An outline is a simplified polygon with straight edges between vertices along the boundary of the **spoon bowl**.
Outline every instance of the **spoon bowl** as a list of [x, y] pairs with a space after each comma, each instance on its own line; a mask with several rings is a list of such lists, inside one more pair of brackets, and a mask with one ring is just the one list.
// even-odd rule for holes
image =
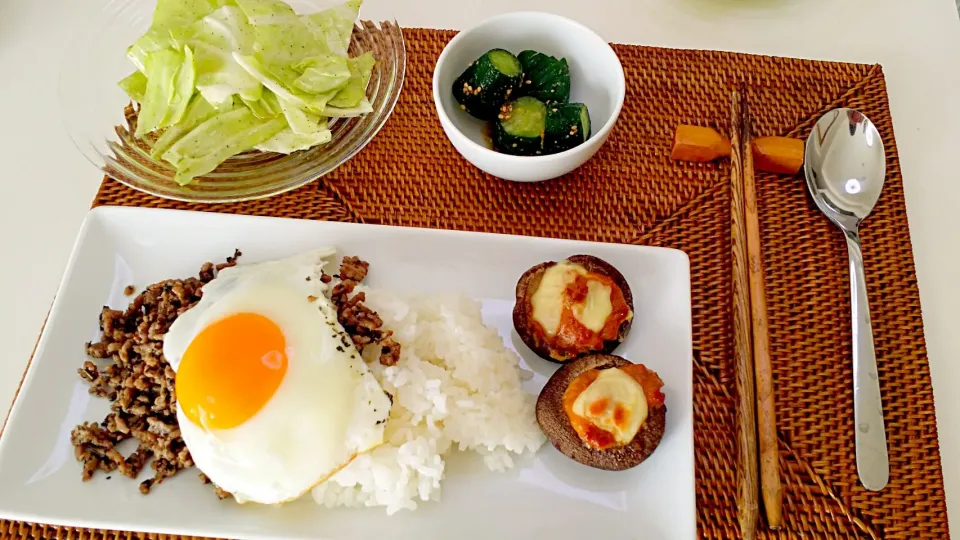
[[868, 216], [878, 201], [885, 178], [885, 153], [882, 141], [874, 124], [861, 113], [853, 109], [841, 108], [830, 111], [818, 120], [807, 140], [805, 152], [805, 175], [810, 194], [819, 209], [843, 231], [848, 250], [850, 277], [854, 390], [854, 415], [857, 470], [861, 482], [867, 490], [880, 491], [889, 481], [889, 464], [878, 373], [867, 297], [859, 232], [860, 223]]
[[805, 155], [805, 168], [807, 184], [811, 194], [818, 207], [833, 221], [842, 228], [856, 229], [860, 222], [869, 215], [879, 198], [885, 178], [885, 151], [879, 134], [873, 123], [858, 111], [850, 109], [834, 109], [819, 119], [807, 140]]

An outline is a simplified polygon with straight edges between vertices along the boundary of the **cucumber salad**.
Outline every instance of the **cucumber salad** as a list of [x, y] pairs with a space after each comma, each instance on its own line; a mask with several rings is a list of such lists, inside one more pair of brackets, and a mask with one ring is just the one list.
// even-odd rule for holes
[[504, 154], [527, 156], [555, 154], [575, 147], [586, 141], [591, 135], [590, 118], [586, 104], [570, 102], [570, 79], [569, 66], [565, 58], [560, 59], [532, 50], [526, 50], [515, 56], [505, 49], [492, 49], [470, 64], [453, 84], [453, 94], [462, 110], [479, 119], [493, 123], [492, 138], [493, 149]]
[[351, 0], [317, 13], [301, 15], [281, 0], [158, 0], [150, 28], [127, 49], [127, 56], [137, 69], [118, 84], [139, 107], [134, 137], [152, 142], [151, 155], [172, 165], [176, 170], [175, 181], [182, 186], [211, 171], [231, 157], [253, 149], [286, 154], [328, 143], [332, 137], [328, 122], [336, 118], [360, 116], [373, 110], [365, 94], [375, 61], [370, 51], [352, 58], [347, 54], [362, 0]]

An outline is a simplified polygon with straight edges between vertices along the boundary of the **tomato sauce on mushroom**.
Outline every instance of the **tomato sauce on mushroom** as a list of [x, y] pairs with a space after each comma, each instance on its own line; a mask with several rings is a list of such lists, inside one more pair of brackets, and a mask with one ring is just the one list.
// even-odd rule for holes
[[[572, 381], [564, 393], [562, 401], [563, 409], [570, 420], [571, 424], [584, 443], [597, 450], [603, 450], [613, 447], [618, 444], [613, 434], [594, 425], [590, 420], [575, 413], [573, 407], [578, 397], [597, 379], [601, 370], [597, 369], [592, 369], [581, 374]], [[634, 379], [643, 388], [645, 397], [649, 408], [653, 408], [663, 406], [665, 397], [661, 390], [664, 384], [656, 373], [639, 364], [631, 364], [615, 368], [608, 369], [619, 369]], [[625, 411], [618, 407], [614, 412], [615, 419], [619, 423], [625, 421]], [[609, 403], [594, 402], [590, 407], [596, 407], [600, 410], [605, 410]]]
[[[570, 356], [576, 356], [588, 351], [602, 350], [604, 342], [617, 339], [621, 325], [632, 316], [632, 312], [626, 301], [622, 290], [610, 277], [597, 273], [588, 273], [577, 277], [564, 291], [563, 305], [559, 326], [555, 335], [550, 339], [538, 324], [537, 329], [555, 351]], [[609, 287], [612, 310], [600, 331], [596, 332], [585, 326], [576, 316], [574, 307], [586, 301], [591, 280]]]

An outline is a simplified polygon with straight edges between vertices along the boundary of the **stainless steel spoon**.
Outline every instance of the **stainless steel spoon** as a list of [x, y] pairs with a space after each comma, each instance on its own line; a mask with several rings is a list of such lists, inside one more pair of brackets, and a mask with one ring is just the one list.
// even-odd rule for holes
[[871, 211], [879, 198], [885, 178], [885, 151], [877, 129], [870, 120], [856, 110], [841, 108], [830, 111], [819, 119], [807, 140], [805, 152], [805, 173], [808, 189], [817, 206], [843, 232], [848, 250], [852, 315], [855, 441], [857, 470], [862, 485], [868, 490], [879, 491], [888, 483], [889, 465], [882, 406], [858, 227]]

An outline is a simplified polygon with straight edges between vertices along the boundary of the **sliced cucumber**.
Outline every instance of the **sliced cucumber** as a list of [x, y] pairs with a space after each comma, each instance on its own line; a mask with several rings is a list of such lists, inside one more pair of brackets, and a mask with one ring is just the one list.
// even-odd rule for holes
[[561, 152], [575, 147], [586, 141], [591, 136], [591, 123], [588, 109], [585, 104], [577, 103], [547, 105], [544, 141], [544, 154], [551, 154]]
[[570, 79], [569, 66], [565, 58], [559, 59], [531, 50], [525, 50], [518, 55], [518, 59], [522, 66], [524, 74], [524, 79], [521, 94], [535, 97], [549, 105], [555, 103], [565, 103], [569, 101], [570, 91]]
[[511, 52], [501, 49], [492, 49], [472, 63], [456, 80], [453, 85], [453, 94], [462, 109], [477, 118], [490, 121], [496, 119], [502, 105], [512, 97], [515, 98], [523, 79], [522, 67], [518, 59]]
[[496, 151], [507, 154], [527, 156], [542, 154], [547, 113], [547, 106], [538, 99], [531, 97], [522, 97], [504, 105], [494, 126], [493, 145]]

